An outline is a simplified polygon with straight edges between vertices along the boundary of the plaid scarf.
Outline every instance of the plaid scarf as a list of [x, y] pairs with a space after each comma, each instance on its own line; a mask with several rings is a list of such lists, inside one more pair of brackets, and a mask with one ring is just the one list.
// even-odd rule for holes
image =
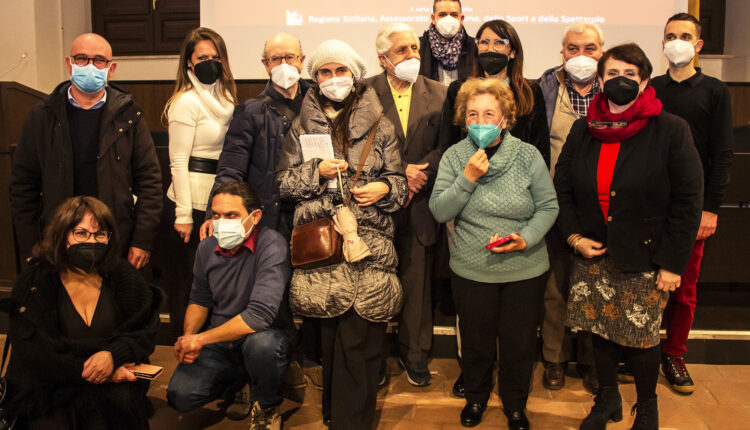
[[458, 66], [459, 55], [461, 54], [462, 43], [466, 33], [463, 26], [453, 38], [446, 40], [438, 33], [434, 24], [430, 24], [428, 31], [428, 36], [433, 57], [438, 60], [443, 69], [450, 71], [456, 70]]

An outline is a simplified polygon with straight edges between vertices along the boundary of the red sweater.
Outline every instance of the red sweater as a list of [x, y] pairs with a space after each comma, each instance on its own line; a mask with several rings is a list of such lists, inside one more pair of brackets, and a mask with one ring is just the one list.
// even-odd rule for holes
[[597, 174], [597, 184], [599, 201], [606, 223], [607, 221], [610, 198], [610, 189], [613, 177], [614, 169], [619, 151], [620, 147], [620, 143], [602, 143], [598, 161]]

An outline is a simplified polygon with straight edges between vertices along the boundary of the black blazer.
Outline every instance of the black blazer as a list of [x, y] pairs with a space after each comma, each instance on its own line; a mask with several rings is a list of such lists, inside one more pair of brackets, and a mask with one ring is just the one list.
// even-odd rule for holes
[[677, 116], [663, 112], [649, 121], [645, 128], [635, 136], [621, 143], [611, 185], [609, 216], [606, 224], [599, 204], [597, 185], [597, 171], [599, 154], [602, 143], [590, 134], [585, 117], [577, 120], [571, 128], [557, 165], [554, 180], [560, 207], [558, 226], [564, 238], [576, 233], [605, 244], [614, 263], [623, 271], [641, 272], [663, 268], [677, 274], [684, 273], [699, 228], [703, 195], [703, 177], [700, 159], [694, 146], [688, 124]]
[[[423, 246], [431, 246], [437, 242], [438, 225], [429, 209], [429, 199], [444, 148], [438, 147], [438, 136], [442, 106], [446, 96], [447, 86], [419, 75], [413, 86], [407, 126], [407, 136], [405, 136], [385, 72], [366, 79], [366, 84], [375, 90], [381, 103], [385, 117], [394, 125], [405, 170], [407, 164], [419, 164], [430, 163], [424, 172], [428, 178], [427, 184], [413, 199], [409, 207], [401, 209], [408, 212], [409, 224]], [[394, 217], [395, 221], [401, 217]]]

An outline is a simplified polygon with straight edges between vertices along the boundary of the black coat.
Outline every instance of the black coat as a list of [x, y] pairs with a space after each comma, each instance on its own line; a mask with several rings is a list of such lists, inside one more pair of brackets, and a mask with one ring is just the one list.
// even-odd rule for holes
[[157, 330], [159, 326], [159, 309], [162, 298], [161, 291], [144, 281], [139, 272], [124, 260], [118, 260], [111, 271], [103, 278], [113, 290], [118, 310], [119, 329], [107, 339], [96, 341], [79, 341], [64, 338], [60, 333], [58, 317], [58, 292], [61, 285], [58, 273], [47, 264], [42, 262], [33, 264], [19, 275], [15, 283], [10, 298], [0, 301], [0, 310], [10, 314], [10, 328], [9, 333], [12, 350], [6, 375], [12, 389], [14, 412], [23, 414], [45, 409], [51, 405], [67, 401], [58, 397], [64, 393], [69, 394], [88, 384], [81, 376], [84, 362], [96, 352], [106, 350], [111, 352], [115, 369], [126, 363], [148, 362], [149, 356], [154, 350]]
[[[529, 114], [517, 117], [513, 128], [509, 130], [510, 134], [524, 142], [528, 143], [537, 148], [549, 168], [550, 162], [550, 138], [544, 99], [540, 86], [535, 83], [529, 82], [533, 95], [533, 108]], [[464, 81], [455, 81], [449, 85], [445, 102], [443, 106], [438, 145], [444, 149], [458, 142], [467, 136], [466, 130], [453, 122], [457, 95]]]
[[[113, 84], [107, 87], [107, 101], [101, 109], [98, 159], [97, 164], [98, 198], [104, 202], [113, 213], [121, 240], [121, 254], [129, 246], [150, 251], [160, 221], [163, 199], [161, 172], [150, 132], [143, 116], [143, 111], [134, 102], [132, 96]], [[28, 115], [13, 158], [10, 185], [12, 213], [21, 256], [27, 258], [57, 206], [66, 199], [74, 196], [74, 171], [73, 151], [66, 110], [67, 92], [70, 82], [63, 82], [42, 103], [34, 107]], [[137, 196], [137, 204], [132, 196]]]
[[[273, 107], [261, 100], [266, 95], [277, 100], [281, 95], [275, 91], [269, 91], [273, 83], [269, 81], [264, 91], [256, 98], [249, 99], [236, 107], [226, 135], [222, 151], [218, 163], [217, 173], [206, 213], [207, 220], [211, 215], [210, 203], [215, 191], [221, 184], [235, 180], [245, 181], [257, 192], [263, 214], [260, 225], [274, 229], [288, 236], [290, 226], [279, 226], [282, 212], [278, 186], [273, 177], [285, 134], [291, 125], [291, 121]], [[309, 88], [309, 83], [300, 79], [300, 93], [303, 98]], [[291, 212], [294, 208], [287, 208], [286, 212]]]
[[687, 122], [662, 110], [661, 115], [651, 118], [645, 128], [633, 137], [621, 143], [611, 184], [609, 218], [606, 224], [598, 200], [597, 175], [599, 153], [602, 143], [590, 134], [585, 117], [573, 123], [557, 165], [554, 180], [560, 207], [558, 225], [564, 239], [576, 233], [605, 244], [613, 261], [621, 271], [642, 272], [662, 268], [677, 274], [683, 274], [696, 238], [701, 217], [703, 178], [700, 161]]
[[[479, 61], [475, 39], [467, 34], [465, 34], [462, 44], [461, 53], [459, 54], [458, 69], [458, 80], [462, 82], [472, 75], [475, 63]], [[433, 57], [429, 39], [428, 31], [425, 31], [423, 35], [419, 38], [420, 44], [420, 52], [421, 62], [419, 74], [433, 80], [439, 81], [438, 60]]]

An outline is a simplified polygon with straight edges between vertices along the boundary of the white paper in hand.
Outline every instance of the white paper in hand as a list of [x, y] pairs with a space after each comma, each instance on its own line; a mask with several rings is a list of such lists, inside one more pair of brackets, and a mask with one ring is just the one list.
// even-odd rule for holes
[[[334, 154], [331, 137], [329, 134], [307, 134], [305, 135], [300, 135], [300, 143], [304, 161], [307, 161], [314, 158], [327, 159], [334, 159]], [[337, 179], [328, 179], [327, 188], [337, 188]]]

